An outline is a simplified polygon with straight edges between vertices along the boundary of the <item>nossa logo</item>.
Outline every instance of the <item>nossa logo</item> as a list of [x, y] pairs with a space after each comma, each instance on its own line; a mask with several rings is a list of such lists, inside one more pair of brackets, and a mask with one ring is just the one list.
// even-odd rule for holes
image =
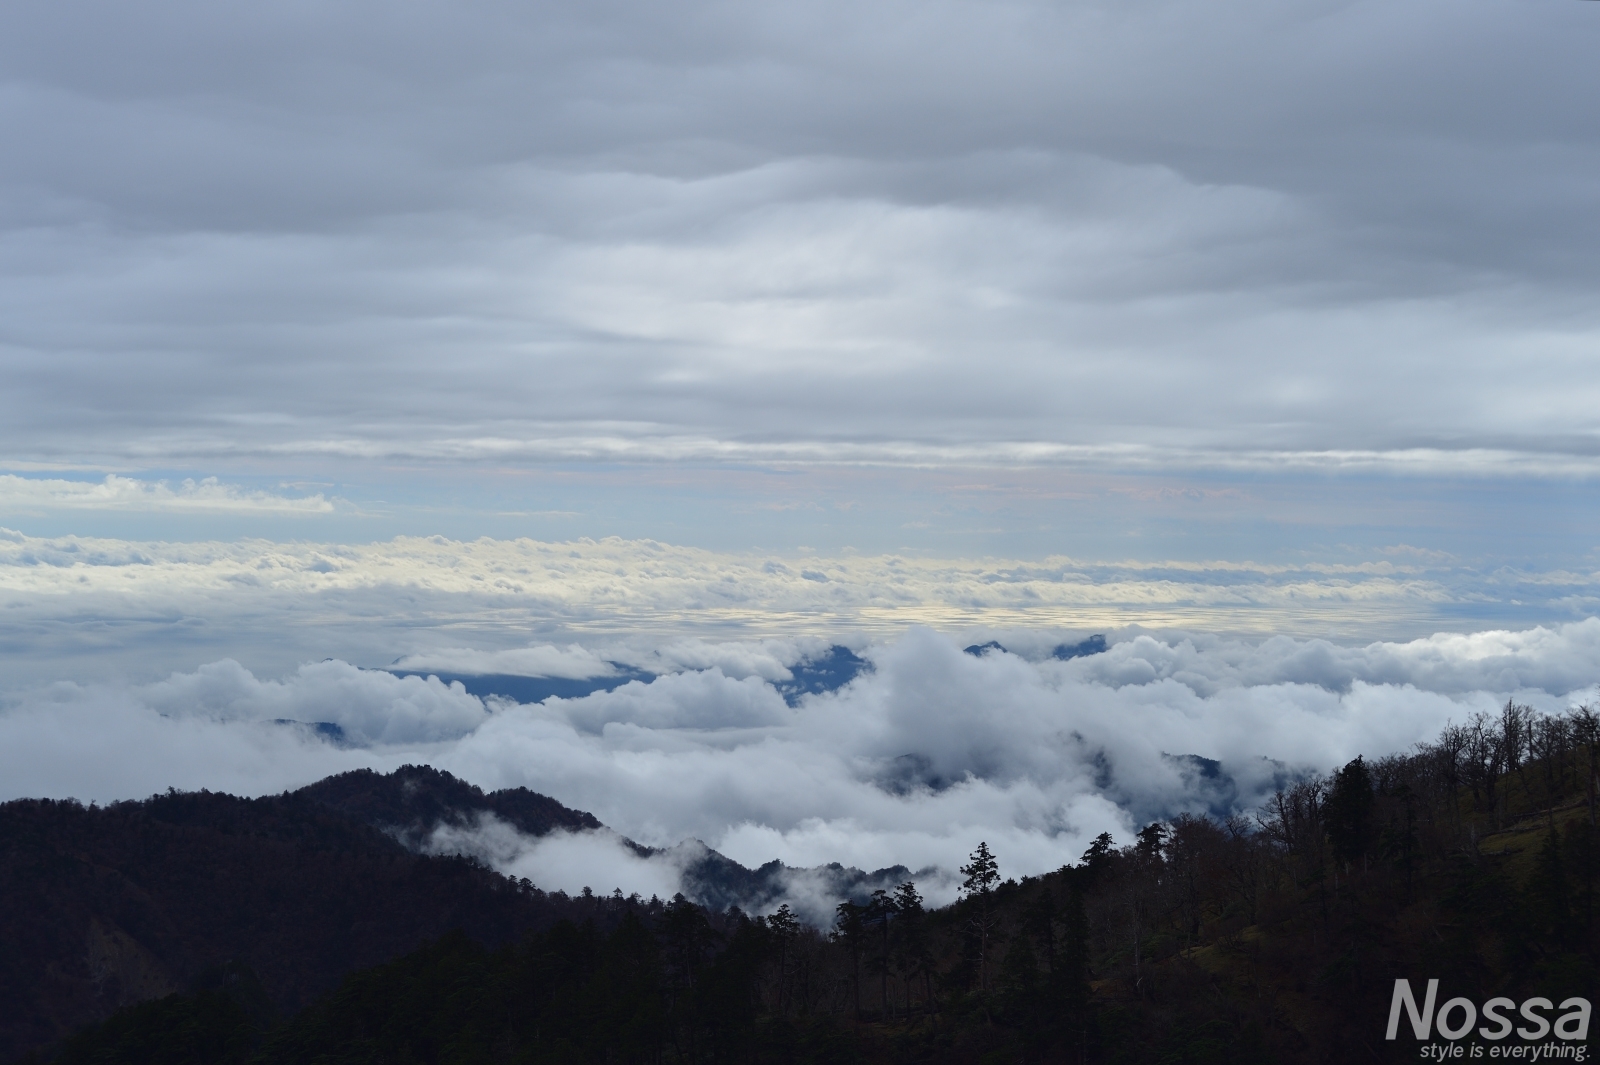
[[[1509, 998], [1495, 997], [1482, 1004], [1481, 1017], [1487, 1024], [1477, 1028], [1477, 1035], [1485, 1040], [1498, 1041], [1515, 1032], [1525, 1040], [1541, 1041], [1553, 1032], [1558, 1039], [1577, 1041], [1587, 1039], [1591, 1013], [1591, 1001], [1577, 997], [1567, 998], [1557, 1007], [1546, 997], [1530, 997], [1519, 1006]], [[1386, 1033], [1386, 1040], [1396, 1040], [1403, 1008], [1417, 1039], [1430, 1040], [1435, 1026], [1440, 1037], [1453, 1041], [1467, 1036], [1478, 1022], [1480, 1011], [1475, 1003], [1464, 997], [1451, 998], [1435, 1011], [1439, 980], [1428, 980], [1423, 1003], [1419, 1010], [1408, 979], [1396, 979]], [[1552, 1021], [1544, 1013], [1558, 1008], [1563, 1012]], [[1524, 1026], [1515, 1026], [1518, 1018], [1529, 1023]]]

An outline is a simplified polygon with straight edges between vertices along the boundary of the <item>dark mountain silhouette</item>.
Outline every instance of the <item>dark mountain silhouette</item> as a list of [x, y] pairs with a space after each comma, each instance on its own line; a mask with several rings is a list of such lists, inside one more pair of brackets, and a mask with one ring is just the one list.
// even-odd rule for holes
[[[614, 672], [604, 676], [580, 679], [502, 674], [477, 674], [423, 670], [389, 669], [396, 676], [436, 677], [445, 684], [460, 683], [468, 693], [482, 698], [499, 697], [526, 704], [540, 702], [551, 697], [569, 699], [612, 690], [633, 681], [649, 684], [657, 674], [610, 662]], [[843, 645], [832, 645], [825, 651], [802, 660], [791, 667], [791, 679], [773, 685], [792, 707], [805, 695], [824, 693], [842, 687], [870, 665]]]
[[1085, 657], [1106, 652], [1108, 646], [1104, 635], [1095, 634], [1076, 644], [1060, 644], [1052, 652], [1052, 657], [1061, 660], [1067, 660], [1080, 657]]
[[[580, 912], [585, 901], [509, 880], [469, 858], [422, 853], [440, 825], [471, 828], [487, 813], [530, 836], [605, 829], [595, 817], [522, 787], [488, 792], [432, 767], [407, 765], [389, 774], [357, 769], [292, 792], [250, 800], [214, 793], [168, 793], [147, 800], [86, 807], [72, 801], [22, 800], [0, 805], [0, 989], [0, 1061], [52, 1041], [121, 1007], [189, 988], [222, 965], [244, 965], [276, 1009], [292, 1011], [331, 989], [348, 972], [387, 961], [455, 928], [491, 948]], [[685, 896], [719, 911], [733, 905], [750, 911], [777, 905], [797, 877], [819, 898], [865, 898], [906, 878], [901, 866], [869, 873], [835, 864], [801, 871], [773, 862], [751, 871], [694, 839], [664, 851], [622, 840], [642, 856], [661, 856], [680, 870]]]
[[775, 687], [791, 706], [796, 706], [805, 694], [818, 694], [833, 691], [847, 684], [863, 671], [870, 671], [870, 664], [843, 645], [833, 645], [826, 652], [801, 661], [790, 668], [791, 680], [777, 683]]
[[487, 944], [507, 942], [567, 914], [567, 898], [529, 890], [465, 858], [417, 855], [397, 837], [475, 801], [529, 832], [598, 826], [594, 819], [520, 788], [485, 797], [475, 787], [430, 769], [411, 767], [395, 774], [351, 773], [293, 793], [255, 799], [208, 793], [175, 793], [103, 807], [28, 799], [0, 806], [0, 1060], [49, 1041], [118, 1007], [187, 987], [204, 971], [232, 960], [248, 964], [278, 1008], [295, 1009], [334, 986], [347, 971], [388, 960], [456, 927]]
[[605, 676], [586, 678], [533, 677], [513, 674], [476, 674], [422, 670], [391, 669], [387, 671], [399, 677], [436, 677], [445, 684], [460, 683], [468, 693], [483, 698], [498, 697], [525, 704], [539, 703], [552, 696], [560, 698], [578, 698], [598, 692], [609, 691], [633, 681], [648, 683], [656, 679], [654, 674], [611, 663], [617, 672]]
[[905, 866], [897, 865], [869, 872], [835, 863], [814, 867], [791, 867], [775, 860], [752, 870], [724, 856], [698, 840], [690, 840], [668, 850], [644, 852], [670, 855], [681, 868], [681, 892], [689, 899], [716, 912], [733, 907], [749, 912], [768, 912], [787, 898], [797, 894], [828, 900], [829, 904], [842, 898], [864, 903], [876, 889], [890, 890], [913, 875]]
[[432, 767], [406, 765], [388, 775], [369, 770], [356, 770], [327, 778], [294, 793], [353, 820], [388, 833], [413, 850], [419, 848], [439, 825], [466, 826], [481, 814], [490, 813], [525, 834], [538, 837], [555, 830], [578, 831], [601, 829], [605, 826], [589, 813], [573, 810], [548, 797], [521, 787], [486, 793], [474, 785]]
[[[1109, 647], [1104, 635], [1095, 634], [1075, 644], [1060, 643], [1051, 651], [1051, 657], [1058, 660], [1067, 660], [1104, 653]], [[985, 643], [970, 645], [963, 649], [965, 653], [979, 657], [991, 651], [1007, 652], [1007, 648], [997, 641], [992, 640]]]
[[[412, 850], [426, 851], [438, 826], [474, 827], [486, 813], [535, 838], [553, 831], [605, 830], [605, 826], [590, 814], [565, 807], [552, 799], [523, 788], [487, 792], [434, 767], [407, 765], [387, 775], [368, 770], [353, 771], [325, 779], [295, 793], [388, 834]], [[692, 901], [719, 911], [733, 905], [752, 912], [775, 905], [789, 895], [798, 878], [804, 892], [818, 897], [864, 899], [876, 888], [892, 888], [911, 872], [900, 865], [869, 872], [835, 863], [813, 868], [795, 868], [776, 860], [751, 870], [694, 839], [669, 848], [654, 848], [618, 836], [619, 841], [642, 857], [663, 857], [680, 871], [682, 893]]]

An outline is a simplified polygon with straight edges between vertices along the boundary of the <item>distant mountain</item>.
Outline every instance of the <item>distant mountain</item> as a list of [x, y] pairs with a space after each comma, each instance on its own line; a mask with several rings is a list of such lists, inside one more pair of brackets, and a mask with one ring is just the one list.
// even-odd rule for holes
[[[1067, 660], [1104, 653], [1109, 647], [1103, 634], [1095, 634], [1075, 644], [1060, 643], [1051, 651], [1051, 657], [1058, 660]], [[979, 657], [991, 651], [1006, 653], [1008, 649], [997, 641], [992, 640], [985, 643], [970, 645], [964, 648], [964, 653]]]
[[[398, 676], [436, 677], [445, 684], [460, 683], [468, 693], [483, 698], [498, 697], [526, 704], [537, 703], [551, 697], [570, 699], [613, 690], [632, 681], [649, 684], [658, 675], [617, 663], [609, 663], [614, 672], [590, 678], [541, 677], [512, 674], [481, 674], [395, 668], [386, 671]], [[805, 695], [830, 692], [846, 684], [871, 666], [847, 647], [834, 644], [825, 651], [801, 660], [790, 667], [791, 679], [773, 685], [792, 707]], [[340, 737], [324, 733], [332, 740]]]
[[879, 887], [889, 891], [915, 876], [906, 866], [897, 865], [869, 872], [835, 863], [814, 867], [790, 867], [775, 859], [752, 871], [695, 839], [657, 853], [673, 858], [681, 870], [681, 889], [686, 898], [717, 912], [733, 906], [750, 913], [768, 913], [787, 899], [798, 897], [824, 900], [827, 908], [846, 898], [862, 904]]
[[460, 683], [468, 693], [481, 698], [498, 697], [525, 704], [539, 703], [550, 697], [569, 699], [611, 690], [633, 681], [649, 683], [656, 678], [654, 674], [614, 664], [616, 672], [602, 676], [587, 678], [538, 677], [510, 674], [486, 674], [394, 669], [386, 671], [400, 677], [436, 677], [445, 684]]
[[847, 684], [863, 671], [870, 671], [870, 664], [843, 645], [833, 645], [825, 652], [803, 660], [790, 667], [791, 680], [777, 683], [775, 687], [791, 706], [797, 705], [804, 695], [834, 691]]

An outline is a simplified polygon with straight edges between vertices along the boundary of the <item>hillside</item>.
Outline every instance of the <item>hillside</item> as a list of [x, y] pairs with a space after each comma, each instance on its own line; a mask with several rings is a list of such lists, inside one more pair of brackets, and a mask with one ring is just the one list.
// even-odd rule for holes
[[[0, 983], [0, 1058], [49, 1041], [120, 1006], [187, 987], [206, 970], [232, 960], [248, 964], [277, 1008], [293, 1010], [332, 988], [345, 973], [401, 955], [428, 939], [459, 928], [487, 945], [508, 942], [565, 914], [557, 899], [529, 892], [466, 859], [417, 855], [386, 833], [341, 810], [337, 799], [356, 801], [347, 781], [335, 779], [301, 792], [252, 800], [211, 793], [175, 793], [98, 809], [70, 802], [20, 801], [0, 805]], [[501, 804], [525, 823], [583, 823], [583, 817], [530, 793]], [[385, 814], [404, 807], [368, 806]]]
[[[334, 987], [349, 972], [393, 959], [450, 930], [462, 930], [478, 943], [498, 946], [564, 917], [593, 916], [582, 900], [508, 880], [469, 858], [423, 854], [438, 826], [467, 826], [490, 814], [529, 836], [604, 829], [596, 818], [521, 787], [489, 792], [428, 766], [406, 766], [387, 775], [364, 770], [340, 774], [291, 793], [249, 800], [213, 793], [174, 793], [100, 808], [68, 802], [20, 801], [0, 805], [0, 965], [0, 1061], [48, 1043], [121, 1007], [194, 987], [228, 964], [247, 968], [273, 1011], [293, 1012]], [[778, 862], [750, 871], [694, 840], [672, 849], [689, 895], [720, 910], [734, 903], [758, 905], [781, 894], [788, 871]], [[813, 882], [848, 896], [904, 873], [897, 867], [872, 874], [834, 866], [805, 872]], [[642, 856], [663, 853], [624, 840]]]

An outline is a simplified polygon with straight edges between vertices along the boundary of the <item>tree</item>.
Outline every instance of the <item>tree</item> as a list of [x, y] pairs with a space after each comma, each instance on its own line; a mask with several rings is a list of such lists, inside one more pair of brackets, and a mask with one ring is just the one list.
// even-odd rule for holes
[[985, 842], [980, 842], [979, 846], [970, 856], [969, 864], [962, 866], [959, 871], [964, 875], [962, 891], [972, 911], [969, 926], [977, 939], [980, 993], [988, 993], [988, 964], [989, 942], [997, 922], [993, 904], [993, 889], [1000, 879], [997, 861]]
[[965, 877], [962, 886], [963, 892], [969, 897], [980, 897], [987, 898], [1000, 879], [996, 860], [985, 842], [980, 842], [979, 846], [970, 856], [969, 864], [961, 867], [960, 871]]
[[670, 981], [687, 990], [692, 990], [705, 959], [720, 937], [711, 927], [703, 910], [678, 893], [666, 907], [659, 921], [658, 932], [662, 942]]
[[1372, 777], [1363, 757], [1357, 757], [1335, 773], [1324, 808], [1326, 830], [1336, 858], [1347, 865], [1370, 853], [1373, 838], [1373, 809], [1374, 801]]
[[1084, 876], [1073, 876], [1065, 903], [1060, 908], [1061, 937], [1059, 950], [1054, 952], [1049, 977], [1050, 994], [1064, 1039], [1078, 1048], [1080, 1062], [1087, 1052], [1090, 994], [1088, 960], [1089, 956], [1088, 923], [1084, 899]]
[[859, 1021], [861, 1013], [860, 992], [860, 964], [866, 937], [865, 921], [866, 907], [845, 899], [836, 908], [835, 929], [831, 938], [843, 944], [851, 960], [851, 979], [855, 1014]]
[[887, 991], [890, 949], [890, 930], [891, 922], [898, 912], [897, 904], [885, 889], [880, 888], [873, 892], [864, 914], [866, 923], [879, 927], [881, 948], [879, 957], [875, 961], [875, 967], [879, 969], [881, 980], [881, 1008], [883, 1016], [887, 1019], [889, 1012], [889, 1001]]
[[932, 989], [932, 959], [928, 948], [923, 919], [923, 898], [916, 890], [914, 882], [908, 881], [895, 888], [894, 901], [899, 917], [898, 928], [899, 968], [906, 982], [906, 1008], [908, 1015], [911, 1007], [911, 978], [920, 976], [923, 987], [925, 1012], [932, 1013], [935, 1004]]
[[1169, 833], [1165, 825], [1160, 822], [1154, 822], [1141, 829], [1137, 836], [1137, 849], [1141, 858], [1157, 860], [1161, 860], [1165, 841]]
[[1589, 705], [1581, 705], [1571, 712], [1573, 741], [1583, 746], [1587, 759], [1583, 771], [1585, 775], [1585, 792], [1591, 829], [1597, 827], [1596, 806], [1596, 778], [1600, 771], [1600, 716]]
[[777, 1011], [781, 1017], [786, 1011], [790, 953], [791, 945], [800, 933], [800, 923], [786, 902], [765, 920], [778, 949]]
[[1057, 909], [1056, 900], [1048, 885], [1041, 885], [1033, 901], [1024, 911], [1022, 925], [1024, 932], [1038, 942], [1046, 970], [1053, 972], [1055, 968], [1055, 932], [1054, 925]]
[[1112, 864], [1115, 849], [1114, 839], [1109, 832], [1102, 832], [1091, 843], [1079, 860], [1081, 867], [1090, 883]]

